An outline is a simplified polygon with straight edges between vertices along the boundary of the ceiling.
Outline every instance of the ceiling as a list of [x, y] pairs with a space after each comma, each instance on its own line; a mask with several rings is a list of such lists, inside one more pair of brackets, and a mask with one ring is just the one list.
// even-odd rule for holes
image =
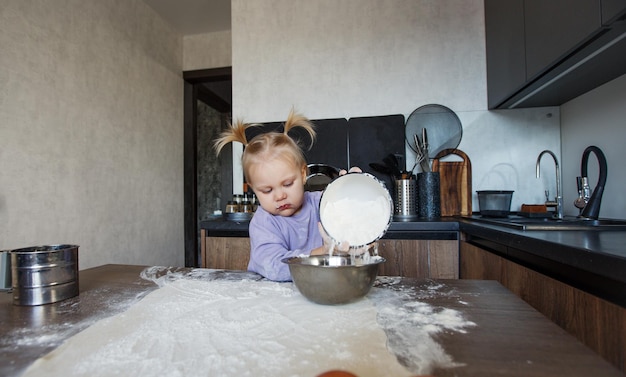
[[142, 0], [183, 35], [201, 34], [211, 32], [222, 31], [231, 29], [231, 0]]

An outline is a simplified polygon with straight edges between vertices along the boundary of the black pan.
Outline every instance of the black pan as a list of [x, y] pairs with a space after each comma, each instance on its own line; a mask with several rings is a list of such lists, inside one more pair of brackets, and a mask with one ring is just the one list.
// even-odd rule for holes
[[305, 188], [306, 191], [319, 191], [324, 190], [327, 185], [333, 180], [339, 176], [340, 169], [330, 165], [324, 164], [308, 164], [308, 173]]

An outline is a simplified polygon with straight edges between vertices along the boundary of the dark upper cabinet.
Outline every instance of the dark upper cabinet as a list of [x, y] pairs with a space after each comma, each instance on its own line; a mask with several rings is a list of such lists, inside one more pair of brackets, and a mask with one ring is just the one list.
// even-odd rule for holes
[[573, 50], [580, 44], [584, 43], [601, 25], [599, 0], [524, 0], [524, 11], [526, 66], [526, 77], [528, 82], [541, 74], [569, 52]]
[[495, 108], [502, 100], [517, 90], [521, 89], [526, 82], [524, 27], [524, 20], [523, 16], [524, 6], [523, 0], [511, 0], [507, 1], [495, 0], [491, 1], [485, 0], [485, 7], [486, 48], [488, 96], [488, 102], [489, 108]]
[[613, 22], [618, 18], [624, 16], [626, 5], [626, 0], [601, 0], [601, 8], [602, 24], [607, 25]]
[[485, 11], [488, 105], [489, 109], [548, 106], [558, 106], [590, 90], [626, 73], [626, 0], [485, 0]]

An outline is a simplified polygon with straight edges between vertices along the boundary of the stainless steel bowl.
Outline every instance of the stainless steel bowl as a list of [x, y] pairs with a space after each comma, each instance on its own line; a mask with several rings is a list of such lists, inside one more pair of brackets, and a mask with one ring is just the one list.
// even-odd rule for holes
[[353, 264], [351, 256], [334, 256], [322, 255], [320, 256], [296, 257], [282, 259], [282, 262], [288, 264], [294, 283], [303, 296], [315, 303], [327, 305], [342, 304], [350, 302], [365, 296], [370, 290], [378, 274], [378, 266], [386, 260], [381, 257], [375, 257], [367, 264], [359, 263]]

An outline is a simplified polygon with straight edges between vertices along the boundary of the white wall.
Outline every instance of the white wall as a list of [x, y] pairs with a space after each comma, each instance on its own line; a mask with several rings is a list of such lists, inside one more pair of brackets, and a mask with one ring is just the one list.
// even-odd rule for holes
[[183, 70], [186, 71], [211, 68], [229, 67], [232, 65], [231, 40], [231, 30], [194, 35], [188, 35], [183, 37]]
[[81, 269], [108, 263], [121, 263], [155, 265], [184, 265], [183, 184], [183, 124], [182, 37], [167, 25], [143, 1], [57, 0], [3, 0], [0, 8], [0, 249], [11, 249], [41, 244], [72, 243], [80, 245], [79, 257]]
[[[232, 0], [233, 117], [253, 122], [284, 120], [293, 105], [311, 119], [396, 114], [408, 117], [413, 110], [427, 103], [442, 104], [457, 112], [463, 124], [464, 134], [460, 147], [472, 160], [474, 189], [515, 189], [512, 208], [517, 211], [521, 203], [540, 203], [544, 201], [544, 185], [554, 194], [554, 168], [547, 159], [541, 164], [546, 171], [539, 182], [535, 177], [535, 161], [542, 149], [551, 149], [560, 157], [559, 108], [493, 112], [487, 111], [486, 96], [486, 69], [483, 0], [315, 0], [270, 0], [258, 1]], [[241, 187], [240, 181], [235, 181], [233, 187]], [[479, 209], [475, 200], [474, 209]]]
[[[608, 176], [600, 212], [600, 217], [617, 218], [622, 219], [626, 218], [626, 169], [624, 165], [626, 158], [626, 74], [600, 87], [561, 106], [562, 122], [563, 166], [563, 172], [566, 212], [572, 214], [578, 214], [578, 210], [571, 204], [578, 195], [576, 188], [576, 176], [580, 176], [580, 169], [582, 153], [587, 146], [594, 145], [600, 148], [606, 156], [608, 164]], [[591, 188], [595, 187], [598, 179], [597, 161], [595, 155], [591, 154], [588, 165]]]

